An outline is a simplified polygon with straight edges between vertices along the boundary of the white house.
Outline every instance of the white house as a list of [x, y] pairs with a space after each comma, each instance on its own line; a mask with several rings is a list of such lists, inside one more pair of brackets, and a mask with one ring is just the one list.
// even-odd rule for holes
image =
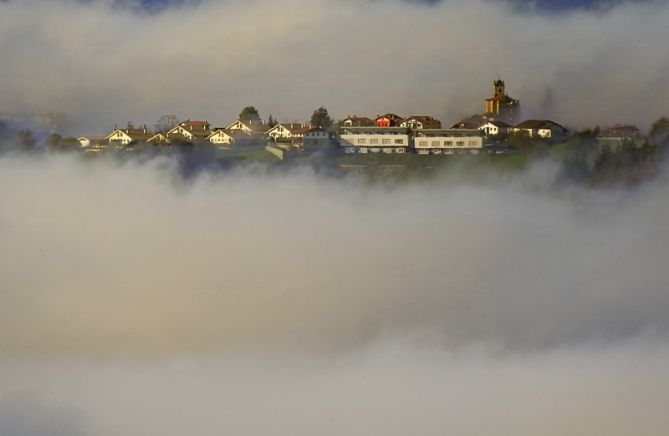
[[483, 148], [483, 142], [482, 131], [477, 129], [426, 129], [414, 131], [414, 147], [417, 154], [425, 155], [428, 154], [479, 154]]
[[269, 126], [261, 122], [256, 122], [256, 123], [237, 120], [225, 127], [225, 130], [229, 132], [230, 135], [234, 136], [241, 133], [249, 136], [258, 135], [262, 135], [266, 131]]
[[557, 139], [566, 137], [569, 133], [568, 129], [555, 122], [548, 120], [528, 120], [519, 124], [512, 128], [512, 131], [516, 133], [526, 133], [530, 138], [551, 139]]
[[365, 127], [374, 126], [375, 122], [371, 119], [366, 117], [349, 116], [343, 120], [342, 119], [341, 125], [345, 127]]
[[211, 143], [215, 145], [222, 146], [228, 146], [232, 144], [235, 140], [230, 131], [228, 131], [225, 129], [215, 129], [215, 131], [206, 139]]
[[207, 121], [187, 120], [170, 129], [165, 136], [171, 141], [184, 139], [188, 141], [206, 140], [211, 134], [210, 125]]
[[303, 138], [303, 149], [316, 148], [321, 148], [330, 146], [334, 141], [334, 135], [326, 130], [318, 127], [315, 127], [305, 132]]
[[280, 123], [265, 132], [266, 136], [278, 142], [285, 142], [298, 140], [302, 139], [305, 133], [310, 129], [309, 125], [297, 123]]
[[366, 127], [342, 127], [340, 137], [340, 146], [344, 149], [345, 153], [385, 153], [390, 154], [397, 153], [401, 154], [406, 153], [409, 147], [409, 136], [407, 128], [395, 127], [379, 127], [370, 126]]
[[105, 138], [110, 144], [123, 145], [123, 146], [148, 140], [152, 135], [150, 134], [145, 126], [139, 129], [134, 128], [131, 123], [126, 129], [116, 129], [110, 134], [105, 137]]
[[502, 134], [508, 134], [512, 126], [502, 121], [492, 120], [479, 127], [479, 130], [483, 131], [487, 136], [494, 136]]
[[170, 142], [168, 138], [162, 133], [158, 132], [145, 141], [148, 143], [159, 144], [169, 144]]
[[87, 135], [89, 136], [84, 136], [77, 138], [77, 139], [79, 143], [82, 148], [87, 148], [91, 146], [105, 141], [106, 140], [106, 136], [95, 136]]
[[440, 121], [430, 116], [418, 116], [414, 115], [409, 117], [400, 124], [400, 127], [410, 128], [415, 130], [422, 129], [440, 129], [442, 126]]

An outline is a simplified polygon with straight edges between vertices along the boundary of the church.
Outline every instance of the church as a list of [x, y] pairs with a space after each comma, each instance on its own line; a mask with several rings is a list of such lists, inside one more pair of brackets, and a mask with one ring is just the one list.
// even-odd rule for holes
[[519, 100], [513, 99], [506, 92], [504, 80], [498, 79], [493, 84], [493, 96], [485, 100], [485, 113], [487, 117], [500, 121], [502, 121], [513, 125], [517, 123], [520, 113], [520, 104]]

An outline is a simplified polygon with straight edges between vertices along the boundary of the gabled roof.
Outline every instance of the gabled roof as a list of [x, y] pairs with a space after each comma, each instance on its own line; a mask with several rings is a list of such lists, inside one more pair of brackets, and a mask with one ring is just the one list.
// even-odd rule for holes
[[207, 138], [211, 134], [211, 130], [203, 128], [203, 124], [193, 125], [183, 123], [178, 124], [180, 125], [175, 126], [166, 133], [171, 136], [178, 135], [181, 133], [176, 133], [180, 128], [184, 130], [196, 138]]
[[207, 138], [208, 139], [218, 134], [224, 134], [232, 138], [234, 138], [234, 132], [231, 131], [225, 128], [215, 128]]
[[138, 142], [145, 141], [153, 135], [145, 128], [140, 129], [132, 128], [126, 128], [124, 129], [116, 129], [112, 131], [112, 133], [106, 136], [105, 139], [110, 139], [116, 132], [121, 132], [130, 137], [133, 141]]
[[599, 135], [601, 137], [631, 138], [633, 138], [641, 136], [641, 131], [637, 127], [632, 125], [627, 125], [618, 124], [602, 130]]
[[183, 127], [196, 138], [207, 138], [212, 132], [208, 128], [206, 129], [200, 130], [202, 129], [195, 128]]
[[203, 120], [192, 120], [188, 119], [178, 124], [184, 127], [188, 127], [194, 129], [199, 129], [204, 130], [209, 129], [210, 125], [209, 121]]
[[567, 129], [559, 124], [550, 120], [536, 120], [527, 120], [520, 123], [515, 126], [515, 128], [522, 129], [549, 129], [555, 127], [561, 128], [566, 131]]
[[342, 124], [347, 121], [351, 121], [352, 126], [358, 126], [362, 127], [367, 126], [371, 126], [374, 124], [374, 120], [371, 119], [367, 117], [349, 116], [348, 117], [342, 120]]
[[163, 133], [159, 132], [158, 132], [146, 140], [146, 142], [152, 142], [165, 143], [169, 142], [169, 140]]
[[280, 123], [266, 131], [265, 133], [268, 133], [280, 127], [284, 128], [293, 134], [302, 134], [312, 128], [311, 126], [299, 123]]
[[240, 120], [235, 120], [225, 127], [227, 129], [231, 129], [234, 125], [239, 124], [244, 126], [250, 129], [250, 125], [248, 125], [244, 122]]
[[508, 128], [512, 127], [511, 125], [504, 122], [500, 120], [491, 120], [484, 124], [491, 124], [499, 128]]
[[457, 129], [478, 129], [484, 125], [492, 120], [492, 119], [487, 116], [483, 115], [474, 115], [469, 117], [468, 117], [453, 125], [452, 128]]
[[400, 120], [404, 120], [404, 118], [396, 114], [390, 113], [386, 113], [388, 114], [385, 114], [377, 116], [376, 120], [387, 118], [389, 119]]
[[242, 130], [240, 129], [233, 129], [231, 128], [237, 124], [241, 125], [252, 132], [249, 134], [263, 134], [267, 130], [269, 126], [262, 122], [246, 122], [238, 119], [234, 121], [225, 127], [225, 129], [230, 130]]
[[424, 129], [430, 128], [434, 128], [436, 129], [441, 128], [441, 121], [438, 120], [430, 116], [421, 116], [413, 115], [404, 120], [405, 124], [413, 120], [422, 123]]

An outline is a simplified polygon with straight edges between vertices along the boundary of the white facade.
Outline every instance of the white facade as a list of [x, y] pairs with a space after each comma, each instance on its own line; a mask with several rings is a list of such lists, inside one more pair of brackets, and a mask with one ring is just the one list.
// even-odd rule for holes
[[167, 136], [168, 138], [173, 135], [181, 135], [190, 140], [193, 140], [194, 136], [189, 130], [180, 125], [178, 125], [172, 129], [167, 132]]
[[234, 138], [223, 130], [219, 129], [213, 133], [207, 138], [212, 144], [219, 145], [229, 145], [234, 142]]
[[304, 130], [307, 126], [300, 124], [278, 124], [267, 131], [266, 134], [269, 137], [275, 140], [284, 140], [296, 138], [302, 138], [304, 135]]
[[225, 130], [227, 130], [233, 132], [240, 131], [238, 132], [242, 132], [245, 134], [250, 135], [254, 132], [253, 131], [251, 127], [245, 123], [239, 120], [237, 120], [226, 127]]
[[340, 137], [340, 145], [346, 153], [383, 153], [390, 154], [397, 153], [401, 154], [406, 153], [409, 147], [409, 136], [406, 129], [396, 128], [373, 128], [343, 128]]
[[483, 148], [483, 138], [480, 131], [476, 130], [450, 129], [445, 130], [429, 130], [418, 132], [414, 138], [414, 147], [417, 154], [479, 154]]
[[124, 145], [128, 145], [133, 142], [133, 138], [126, 133], [119, 129], [113, 131], [110, 135], [105, 138], [111, 143], [118, 143]]
[[561, 138], [566, 136], [570, 133], [566, 128], [550, 120], [532, 120], [521, 123], [511, 130], [516, 133], [525, 133], [531, 138], [551, 139], [556, 138]]
[[169, 144], [169, 140], [166, 136], [161, 133], [157, 133], [151, 137], [147, 140], [148, 143], [159, 144]]
[[495, 136], [500, 134], [504, 134], [509, 132], [510, 127], [505, 126], [492, 122], [488, 122], [479, 128], [479, 130], [483, 131], [486, 135], [491, 136]]

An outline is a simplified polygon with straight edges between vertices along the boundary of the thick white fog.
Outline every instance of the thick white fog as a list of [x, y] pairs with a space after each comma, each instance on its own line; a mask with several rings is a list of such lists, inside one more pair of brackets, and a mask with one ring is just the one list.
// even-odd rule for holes
[[333, 116], [343, 118], [350, 114], [373, 116], [379, 113], [432, 114], [449, 126], [464, 116], [483, 111], [483, 99], [490, 96], [492, 81], [500, 76], [507, 81], [509, 94], [521, 100], [524, 118], [547, 117], [574, 127], [630, 122], [646, 127], [666, 111], [665, 84], [669, 82], [669, 57], [663, 55], [669, 35], [669, 3], [665, 1], [623, 2], [606, 11], [543, 12], [528, 6], [511, 6], [513, 2], [478, 0], [446, 0], [433, 5], [391, 0], [243, 0], [187, 2], [158, 14], [138, 13], [135, 9], [113, 7], [114, 1], [23, 0], [0, 3], [0, 34], [2, 61], [0, 65], [1, 112], [63, 112], [71, 117], [70, 134], [101, 134], [128, 121], [153, 125], [162, 114], [175, 113], [181, 117], [207, 118], [216, 125], [226, 125], [247, 105], [255, 105], [266, 119], [271, 113], [281, 121], [307, 121], [313, 110], [324, 104]]
[[370, 184], [355, 178], [325, 179], [307, 170], [273, 174], [256, 168], [199, 176], [184, 182], [170, 159], [158, 159], [142, 164], [59, 156], [4, 156], [0, 161], [0, 429], [2, 436], [243, 434], [298, 435], [492, 434], [507, 435], [662, 435], [666, 428], [669, 305], [667, 257], [669, 253], [669, 184], [662, 180], [635, 191], [550, 190], [551, 166], [536, 166], [527, 173], [495, 182], [465, 183], [446, 176], [432, 181]]

